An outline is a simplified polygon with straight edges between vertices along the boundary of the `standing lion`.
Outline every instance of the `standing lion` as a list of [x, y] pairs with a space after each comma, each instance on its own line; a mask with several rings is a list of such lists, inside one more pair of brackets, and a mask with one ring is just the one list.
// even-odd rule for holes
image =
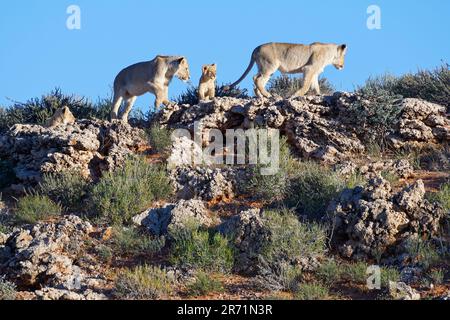
[[217, 72], [217, 67], [215, 63], [210, 65], [204, 65], [202, 68], [202, 75], [199, 84], [199, 101], [207, 101], [215, 99], [216, 82]]
[[129, 114], [138, 96], [143, 95], [148, 92], [152, 93], [156, 96], [155, 105], [155, 109], [159, 108], [162, 104], [166, 106], [170, 104], [168, 97], [168, 87], [174, 76], [178, 77], [182, 81], [190, 81], [189, 65], [186, 58], [177, 56], [158, 56], [151, 61], [138, 63], [123, 69], [116, 77], [114, 83], [114, 90], [113, 109], [111, 115], [111, 119], [117, 119], [119, 110], [122, 103], [125, 99], [126, 104], [125, 109], [121, 117], [122, 121], [127, 122]]
[[293, 95], [295, 96], [304, 96], [310, 89], [314, 90], [316, 94], [320, 94], [319, 81], [319, 77], [327, 65], [334, 65], [339, 71], [344, 68], [347, 45], [315, 43], [310, 45], [279, 43], [269, 43], [257, 47], [253, 52], [249, 66], [239, 80], [232, 84], [229, 88], [233, 88], [243, 81], [256, 63], [258, 67], [258, 74], [254, 77], [255, 93], [258, 97], [265, 97], [267, 98], [271, 96], [265, 87], [271, 76], [277, 71], [289, 74], [293, 74], [304, 73], [303, 87]]

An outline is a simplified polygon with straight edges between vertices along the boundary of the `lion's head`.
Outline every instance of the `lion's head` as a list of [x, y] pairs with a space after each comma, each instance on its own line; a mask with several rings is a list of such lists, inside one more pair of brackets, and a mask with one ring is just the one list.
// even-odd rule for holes
[[202, 68], [202, 76], [204, 80], [208, 80], [215, 79], [217, 74], [217, 68], [216, 64], [213, 64], [209, 65], [204, 65]]
[[347, 45], [343, 44], [343, 45], [338, 46], [336, 55], [332, 63], [336, 69], [341, 70], [344, 68], [345, 64], [345, 56], [347, 52]]
[[176, 65], [176, 69], [175, 76], [181, 80], [184, 81], [189, 81], [190, 79], [189, 65], [187, 59], [183, 57], [181, 57], [175, 61]]

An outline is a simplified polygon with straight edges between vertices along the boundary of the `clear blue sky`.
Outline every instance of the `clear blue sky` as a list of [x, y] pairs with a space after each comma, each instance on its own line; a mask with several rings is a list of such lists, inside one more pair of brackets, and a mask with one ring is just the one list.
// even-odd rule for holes
[[[218, 63], [218, 82], [231, 82], [237, 79], [247, 67], [252, 50], [260, 44], [273, 41], [298, 43], [323, 42], [347, 43], [349, 47], [346, 69], [340, 72], [329, 66], [324, 73], [339, 90], [351, 90], [370, 76], [386, 72], [398, 74], [439, 65], [441, 60], [450, 61], [450, 0], [371, 0], [320, 0], [314, 1], [290, 0], [220, 0], [71, 0], [16, 0], [2, 1], [0, 13], [0, 105], [10, 105], [8, 98], [20, 101], [46, 93], [59, 86], [64, 92], [87, 96], [94, 99], [109, 95], [114, 77], [123, 67], [139, 61], [150, 60], [157, 54], [183, 55], [188, 58], [194, 83], [199, 80], [201, 64]], [[377, 4], [382, 11], [382, 29], [370, 31], [366, 28], [367, 6]], [[81, 7], [81, 30], [71, 31], [66, 28], [66, 9], [71, 3]], [[170, 89], [171, 98], [177, 96], [187, 85], [175, 79]], [[146, 107], [152, 103], [154, 97], [147, 95], [138, 100], [137, 106]], [[248, 88], [253, 88], [250, 75], [242, 85]]]

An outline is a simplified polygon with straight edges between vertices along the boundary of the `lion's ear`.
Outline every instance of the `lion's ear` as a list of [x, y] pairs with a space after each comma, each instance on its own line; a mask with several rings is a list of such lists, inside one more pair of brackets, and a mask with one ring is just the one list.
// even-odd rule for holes
[[340, 50], [345, 53], [347, 50], [347, 45], [346, 44], [342, 44], [340, 47]]

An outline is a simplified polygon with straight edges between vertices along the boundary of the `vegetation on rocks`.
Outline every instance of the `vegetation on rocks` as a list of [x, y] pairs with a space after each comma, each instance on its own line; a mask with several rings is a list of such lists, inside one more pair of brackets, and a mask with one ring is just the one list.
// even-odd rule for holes
[[34, 224], [38, 222], [52, 217], [56, 217], [60, 215], [62, 211], [62, 209], [60, 205], [54, 202], [46, 196], [31, 194], [33, 195], [28, 195], [19, 199], [17, 205], [15, 212], [15, 216], [18, 222], [23, 223], [30, 224]]

